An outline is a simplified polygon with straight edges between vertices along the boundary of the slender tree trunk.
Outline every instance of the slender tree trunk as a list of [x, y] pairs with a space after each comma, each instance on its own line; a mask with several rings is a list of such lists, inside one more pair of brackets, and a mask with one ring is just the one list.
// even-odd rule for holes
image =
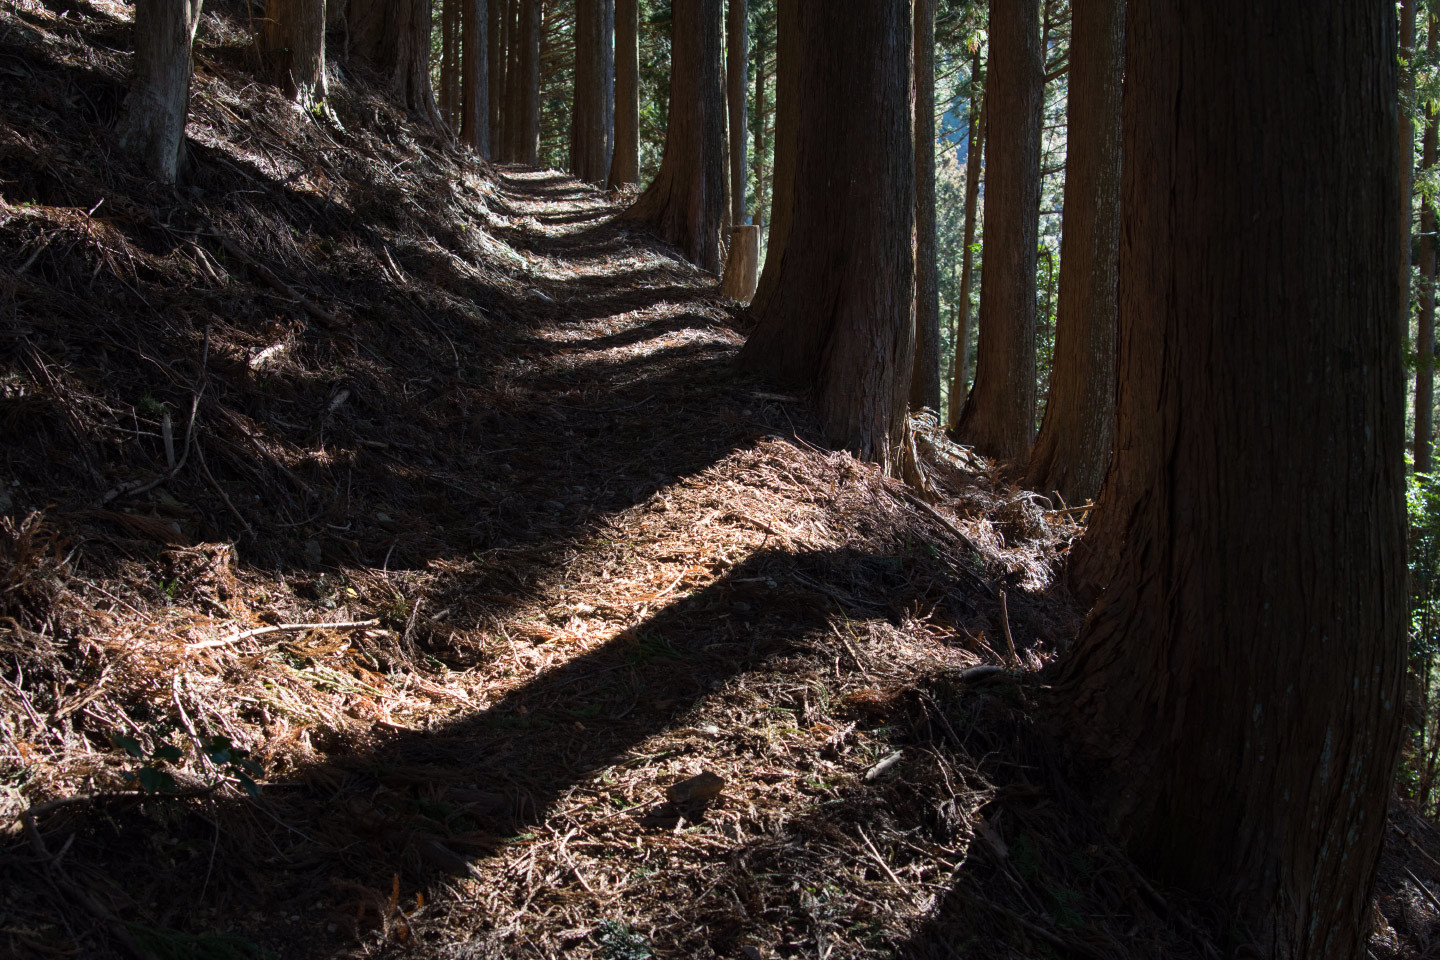
[[1400, 0], [1400, 57], [1403, 62], [1400, 74], [1399, 121], [1399, 166], [1401, 181], [1401, 193], [1398, 223], [1402, 244], [1402, 260], [1397, 277], [1401, 292], [1399, 317], [1403, 329], [1408, 333], [1412, 312], [1413, 188], [1415, 157], [1415, 112], [1418, 108], [1415, 86], [1417, 11], [1418, 0]]
[[755, 223], [764, 230], [766, 211], [766, 183], [767, 179], [764, 175], [764, 155], [766, 147], [766, 126], [767, 110], [766, 89], [768, 74], [765, 68], [766, 51], [763, 32], [754, 47], [756, 67], [754, 138], [755, 144], [753, 170], [756, 188]]
[[636, 185], [640, 182], [639, 155], [638, 0], [616, 0], [615, 27], [615, 142], [607, 184], [610, 189]]
[[909, 5], [891, 0], [847, 0], [844, 17], [837, 17], [826, 0], [800, 0], [798, 21], [801, 46], [792, 222], [776, 286], [740, 356], [741, 364], [784, 383], [812, 390], [820, 421], [830, 439], [893, 473], [899, 473], [914, 345], [913, 242], [915, 204], [913, 139], [910, 120], [911, 23]]
[[266, 0], [265, 12], [261, 40], [268, 69], [290, 97], [307, 109], [326, 98], [325, 54], [326, 0]]
[[441, 59], [439, 101], [439, 108], [445, 123], [452, 128], [456, 126], [457, 113], [454, 92], [456, 86], [454, 82], [458, 66], [458, 33], [455, 29], [455, 23], [458, 16], [458, 0], [441, 0]]
[[725, 97], [721, 51], [722, 0], [676, 0], [673, 6], [669, 121], [661, 165], [654, 181], [624, 216], [652, 226], [664, 240], [676, 246], [688, 261], [717, 274], [721, 265], [720, 234], [725, 214], [726, 163]]
[[985, 145], [986, 116], [981, 51], [977, 47], [972, 62], [969, 125], [970, 144], [967, 153], [967, 165], [962, 260], [957, 309], [957, 338], [955, 370], [950, 393], [947, 423], [951, 431], [956, 429], [969, 380], [970, 328], [970, 304], [972, 288], [974, 246], [980, 182]]
[[522, 22], [528, 0], [511, 0], [508, 10], [510, 20], [507, 47], [507, 81], [505, 110], [506, 114], [506, 145], [507, 157], [510, 162], [521, 162], [522, 140], [522, 104], [525, 94], [525, 78], [522, 72]]
[[747, 128], [746, 117], [748, 82], [748, 31], [747, 0], [728, 0], [727, 21], [727, 82], [729, 123], [731, 222], [735, 227], [744, 224], [746, 219], [746, 150]]
[[1055, 679], [1055, 707], [1094, 773], [1112, 827], [1145, 870], [1228, 908], [1233, 955], [1293, 960], [1348, 960], [1365, 955], [1374, 880], [1401, 733], [1405, 647], [1404, 393], [1398, 300], [1396, 34], [1388, 4], [1315, 0], [1298, 20], [1288, 8], [1242, 0], [1211, 0], [1203, 5], [1132, 2], [1127, 21], [1117, 449], [1101, 498], [1121, 516], [1124, 550], [1114, 578]]
[[542, 0], [513, 0], [519, 5], [514, 66], [513, 86], [515, 110], [512, 119], [515, 141], [513, 145], [513, 161], [532, 167], [538, 166], [538, 157], [540, 130], [540, 76], [542, 25]]
[[200, 17], [201, 0], [136, 0], [134, 28], [135, 61], [127, 95], [117, 127], [118, 142], [122, 149], [138, 158], [151, 176], [164, 183], [175, 183], [184, 164], [184, 129], [188, 112], [188, 95], [192, 71], [191, 48]]
[[982, 267], [977, 362], [974, 384], [961, 415], [956, 435], [985, 455], [1012, 461], [1027, 455], [1036, 424], [1036, 271], [1038, 232], [1040, 126], [1044, 88], [1038, 0], [992, 0], [990, 16], [990, 60], [987, 104], [992, 113], [985, 195], [985, 247]]
[[764, 267], [751, 303], [751, 314], [758, 317], [766, 311], [779, 279], [792, 221], [795, 184], [795, 170], [800, 102], [799, 76], [803, 50], [799, 14], [800, 0], [777, 0], [777, 72], [772, 197], [769, 235], [766, 247]]
[[501, 162], [508, 161], [505, 134], [505, 103], [507, 81], [509, 4], [515, 0], [489, 0], [488, 8], [489, 20], [489, 49], [488, 64], [490, 68], [489, 104], [491, 149], [493, 159]]
[[1119, 226], [1121, 81], [1123, 56], [1124, 0], [1073, 0], [1069, 76], [1066, 173], [1055, 360], [1043, 423], [1031, 455], [1024, 484], [1035, 491], [1056, 492], [1069, 503], [1081, 503], [1098, 495], [1110, 457], [1113, 436], [1115, 331], [1116, 327]]
[[354, 52], [389, 74], [392, 93], [398, 103], [423, 122], [437, 128], [443, 124], [435, 99], [431, 82], [430, 65], [432, 23], [431, 0], [351, 0], [351, 37]]
[[611, 163], [612, 125], [607, 123], [613, 116], [614, 91], [613, 44], [613, 0], [576, 0], [575, 62], [571, 141], [571, 172], [581, 179], [594, 183], [604, 183]]
[[486, 159], [490, 159], [488, 24], [487, 0], [463, 0], [463, 31], [462, 50], [463, 72], [463, 111], [461, 135], [464, 142]]
[[940, 328], [936, 223], [934, 25], [936, 0], [914, 0], [914, 114], [917, 206], [915, 291], [916, 303], [916, 344], [909, 399], [911, 408], [940, 409]]
[[[1437, 221], [1434, 202], [1428, 197], [1422, 199], [1421, 212], [1420, 271], [1420, 298], [1416, 337], [1417, 365], [1415, 396], [1413, 451], [1414, 471], [1429, 474], [1432, 468], [1434, 391], [1434, 325], [1436, 290], [1436, 233]], [[1434, 168], [1437, 157], [1437, 120], [1433, 102], [1427, 102], [1425, 108], [1426, 120], [1423, 137], [1422, 168], [1427, 173]], [[1427, 58], [1433, 63], [1437, 52], [1437, 35], [1440, 31], [1436, 18], [1432, 16], [1427, 26]]]

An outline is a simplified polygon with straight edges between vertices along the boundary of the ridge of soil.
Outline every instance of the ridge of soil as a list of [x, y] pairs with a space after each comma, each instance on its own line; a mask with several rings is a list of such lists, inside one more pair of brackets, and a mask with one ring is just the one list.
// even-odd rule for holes
[[[1037, 678], [1079, 621], [1054, 571], [1081, 527], [947, 441], [930, 418], [914, 422], [936, 493], [929, 500], [822, 442], [802, 403], [735, 370], [743, 323], [736, 305], [662, 244], [611, 219], [624, 201], [553, 172], [492, 167], [408, 123], [362, 66], [341, 60], [331, 84], [333, 117], [303, 115], [257, 78], [245, 4], [211, 0], [197, 42], [187, 185], [171, 191], [143, 181], [111, 155], [105, 132], [123, 96], [130, 25], [121, 3], [22, 0], [0, 11], [0, 344], [0, 439], [0, 950], [17, 956], [798, 957], [1215, 956], [1206, 907], [1154, 888], [1108, 842], [1034, 718]], [[1396, 809], [1377, 910], [1376, 957], [1420, 956], [1435, 926], [1440, 840], [1430, 823]], [[669, 789], [704, 773], [720, 778], [719, 793], [687, 799]]]

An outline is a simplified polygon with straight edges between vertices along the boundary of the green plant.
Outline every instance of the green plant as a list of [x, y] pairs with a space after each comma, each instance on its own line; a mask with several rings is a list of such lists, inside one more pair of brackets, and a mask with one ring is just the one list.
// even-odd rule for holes
[[[172, 793], [176, 791], [178, 784], [169, 769], [183, 758], [184, 754], [180, 747], [162, 740], [147, 753], [137, 738], [115, 732], [110, 737], [112, 744], [133, 758], [146, 761], [135, 770], [122, 772], [122, 778], [150, 794]], [[254, 777], [263, 776], [263, 767], [249, 758], [248, 751], [235, 747], [227, 736], [198, 737], [198, 747], [220, 773], [230, 775], [251, 797], [258, 797], [260, 788]]]
[[653, 954], [645, 938], [623, 921], [607, 920], [596, 928], [595, 939], [607, 960], [648, 960]]

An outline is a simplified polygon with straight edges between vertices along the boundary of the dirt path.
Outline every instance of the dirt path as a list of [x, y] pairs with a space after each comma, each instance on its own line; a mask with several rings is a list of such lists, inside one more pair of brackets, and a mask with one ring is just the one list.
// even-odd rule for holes
[[[948, 941], [954, 878], [990, 789], [978, 760], [996, 748], [989, 725], [957, 730], [950, 718], [1013, 708], [953, 680], [956, 671], [1003, 651], [997, 576], [1010, 577], [1009, 627], [1023, 657], [1044, 636], [1053, 612], [1033, 549], [1006, 561], [1003, 536], [988, 517], [934, 513], [870, 467], [820, 447], [801, 403], [745, 378], [731, 364], [742, 338], [709, 278], [610, 218], [616, 207], [596, 191], [555, 174], [507, 170], [488, 203], [486, 255], [505, 265], [509, 281], [474, 293], [488, 319], [472, 327], [461, 281], [486, 265], [421, 245], [387, 265], [388, 296], [427, 297], [426, 275], [445, 278], [439, 316], [415, 309], [411, 339], [387, 333], [296, 343], [296, 366], [224, 408], [275, 479], [271, 517], [237, 551], [225, 544], [115, 547], [143, 564], [75, 588], [105, 612], [95, 700], [57, 700], [56, 713], [133, 739], [143, 757], [92, 754], [93, 734], [65, 733], [29, 790], [93, 797], [48, 808], [35, 823], [48, 851], [66, 850], [59, 891], [84, 890], [116, 920], [55, 902], [37, 886], [11, 908], [97, 957], [116, 947], [115, 926], [175, 956], [241, 956], [248, 942], [282, 958], [390, 954], [426, 957], [851, 957], [925, 953]], [[265, 776], [257, 801], [234, 789], [234, 768], [201, 756], [195, 744], [218, 734], [249, 750]], [[172, 774], [185, 797], [136, 797], [122, 779], [150, 765]], [[702, 773], [719, 778], [718, 796], [672, 804], [666, 788]], [[371, 628], [252, 633], [267, 624], [373, 621]], [[315, 384], [315, 368], [346, 362], [345, 386]], [[169, 742], [182, 759], [151, 760], [155, 745]], [[168, 576], [162, 598], [140, 582]]]

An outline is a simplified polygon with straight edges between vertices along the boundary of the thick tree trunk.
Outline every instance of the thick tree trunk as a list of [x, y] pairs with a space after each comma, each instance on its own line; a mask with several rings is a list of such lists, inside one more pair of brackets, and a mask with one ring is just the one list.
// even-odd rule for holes
[[266, 0], [264, 22], [261, 39], [268, 69], [289, 96], [303, 107], [308, 108], [326, 98], [325, 58], [326, 0]]
[[987, 90], [990, 119], [985, 198], [985, 246], [982, 267], [975, 380], [955, 433], [985, 455], [1011, 461], [1027, 455], [1036, 424], [1036, 268], [1038, 233], [1040, 125], [1044, 88], [1038, 0], [992, 0], [990, 16], [990, 61]]
[[1115, 339], [1119, 233], [1121, 79], [1123, 56], [1124, 0], [1073, 0], [1069, 76], [1066, 171], [1055, 358], [1043, 423], [1031, 455], [1024, 484], [1034, 491], [1057, 492], [1066, 502], [1079, 504], [1098, 495], [1110, 457], [1113, 436]]
[[604, 183], [609, 173], [613, 137], [614, 87], [614, 62], [613, 58], [614, 16], [613, 0], [576, 0], [575, 58], [571, 141], [571, 172], [581, 179], [593, 183]]
[[613, 189], [640, 184], [639, 156], [638, 0], [615, 0], [615, 115], [614, 148], [606, 186]]
[[747, 0], [728, 0], [727, 19], [727, 92], [729, 125], [731, 226], [742, 226], [746, 220], [746, 118], [748, 83], [748, 38]]
[[721, 285], [721, 295], [743, 302], [748, 301], [753, 295], [758, 278], [759, 252], [759, 227], [754, 225], [742, 225], [731, 228], [727, 259]]
[[[1420, 227], [1421, 231], [1419, 265], [1420, 281], [1419, 311], [1417, 318], [1417, 369], [1415, 393], [1413, 459], [1415, 472], [1429, 474], [1432, 469], [1434, 390], [1434, 328], [1436, 297], [1436, 237], [1437, 219], [1433, 200], [1427, 197], [1422, 199]], [[1437, 157], [1437, 122], [1434, 104], [1427, 104], [1421, 168], [1428, 173], [1434, 168]], [[1426, 52], [1433, 58], [1436, 52], [1437, 21], [1431, 18]]]
[[676, 246], [688, 261], [717, 274], [721, 267], [721, 231], [725, 215], [726, 167], [725, 102], [721, 48], [722, 0], [675, 0], [673, 7], [669, 120], [661, 165], [654, 181], [624, 216], [655, 228], [663, 239]]
[[1365, 955], [1373, 885], [1401, 732], [1405, 651], [1404, 394], [1398, 304], [1396, 37], [1393, 11], [1387, 4], [1316, 0], [1298, 20], [1289, 9], [1242, 0], [1212, 0], [1204, 5], [1131, 3], [1127, 23], [1117, 449], [1102, 496], [1122, 517], [1123, 554], [1115, 576], [1055, 680], [1062, 722], [1095, 767], [1101, 806], [1134, 857], [1158, 879], [1223, 903], [1234, 955], [1292, 960], [1344, 960]]
[[490, 130], [492, 157], [497, 161], [504, 162], [509, 160], [506, 133], [505, 115], [509, 37], [509, 5], [517, 0], [489, 0], [489, 54], [488, 61], [491, 73], [489, 95]]
[[914, 114], [917, 206], [915, 291], [916, 303], [916, 344], [909, 399], [911, 408], [940, 409], [940, 321], [936, 226], [934, 25], [936, 0], [914, 0]]
[[985, 140], [986, 113], [983, 90], [982, 53], [977, 47], [972, 59], [969, 121], [968, 132], [970, 139], [967, 158], [962, 260], [959, 288], [955, 365], [949, 398], [947, 424], [952, 432], [957, 427], [963, 402], [968, 391], [970, 343], [970, 307], [973, 271], [973, 252]]
[[512, 161], [533, 167], [537, 166], [540, 131], [540, 74], [542, 27], [542, 0], [512, 0], [518, 5], [514, 55], [511, 68], [512, 112], [511, 121], [513, 134], [511, 157]]
[[134, 30], [135, 55], [129, 90], [116, 128], [120, 148], [137, 157], [151, 176], [164, 183], [175, 183], [184, 164], [184, 131], [188, 110], [188, 94], [192, 71], [191, 48], [200, 17], [201, 0], [136, 0]]
[[741, 354], [741, 363], [784, 384], [812, 389], [821, 424], [831, 440], [895, 474], [899, 473], [914, 345], [913, 238], [915, 205], [913, 140], [910, 121], [911, 23], [909, 5], [888, 0], [847, 0], [844, 17], [837, 17], [825, 0], [799, 0], [800, 66], [792, 224], [774, 291]]
[[766, 310], [778, 283], [793, 216], [795, 168], [800, 100], [799, 78], [802, 53], [799, 13], [800, 0], [777, 0], [777, 49], [774, 157], [772, 167], [773, 179], [770, 222], [764, 265], [751, 306], [752, 313], [758, 316]]
[[351, 0], [352, 48], [356, 54], [372, 63], [381, 71], [389, 74], [391, 90], [395, 100], [419, 120], [437, 128], [442, 127], [442, 120], [435, 102], [430, 73], [431, 0]]
[[463, 0], [462, 47], [463, 77], [463, 107], [461, 131], [462, 140], [484, 158], [490, 159], [490, 123], [488, 17], [487, 0]]

